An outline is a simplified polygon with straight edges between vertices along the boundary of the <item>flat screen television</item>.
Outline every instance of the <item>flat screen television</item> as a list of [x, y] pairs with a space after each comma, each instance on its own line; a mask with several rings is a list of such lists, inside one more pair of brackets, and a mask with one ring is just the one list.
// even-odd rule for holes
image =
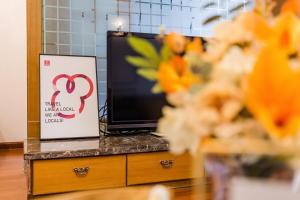
[[135, 56], [139, 55], [134, 52], [127, 42], [127, 38], [129, 34], [146, 39], [153, 44], [158, 51], [162, 45], [160, 41], [155, 38], [155, 34], [134, 33], [112, 32], [108, 32], [107, 35], [107, 125], [108, 131], [119, 130], [145, 129], [154, 130], [156, 127], [158, 119], [162, 116], [162, 107], [167, 104], [167, 102], [164, 94], [154, 94], [150, 91], [154, 84], [154, 82], [145, 79], [136, 73], [137, 68], [133, 66], [126, 61], [126, 56], [130, 55]]

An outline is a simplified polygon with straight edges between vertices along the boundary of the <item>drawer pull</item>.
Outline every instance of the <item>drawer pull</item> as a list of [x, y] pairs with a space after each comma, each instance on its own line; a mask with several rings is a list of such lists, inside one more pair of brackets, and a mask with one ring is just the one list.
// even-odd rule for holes
[[173, 161], [171, 160], [161, 160], [160, 163], [162, 167], [162, 168], [167, 169], [173, 168], [172, 167], [173, 165]]
[[90, 167], [83, 167], [81, 168], [74, 168], [73, 171], [75, 173], [77, 177], [84, 177], [88, 174], [89, 168]]

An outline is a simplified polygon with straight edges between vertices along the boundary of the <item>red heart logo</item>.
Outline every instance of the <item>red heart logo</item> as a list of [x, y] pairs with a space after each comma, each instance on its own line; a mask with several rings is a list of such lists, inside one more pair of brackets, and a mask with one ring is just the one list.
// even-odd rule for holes
[[[73, 81], [77, 78], [82, 78], [86, 80], [89, 84], [90, 87], [88, 92], [86, 95], [82, 96], [80, 96], [80, 100], [81, 104], [80, 103], [79, 113], [83, 113], [82, 112], [85, 106], [85, 100], [91, 96], [93, 92], [94, 87], [91, 79], [87, 76], [83, 74], [77, 74], [70, 76], [66, 74], [59, 74], [52, 80], [53, 87], [55, 91], [52, 96], [51, 101], [52, 109], [55, 110], [56, 100], [57, 96], [62, 92], [59, 90], [58, 91], [56, 84], [58, 80], [63, 78], [67, 79], [66, 87], [66, 91], [70, 94], [75, 90], [75, 81]], [[58, 111], [58, 116], [59, 116], [66, 119], [71, 119], [75, 117], [75, 113], [73, 114], [66, 114], [59, 112]]]

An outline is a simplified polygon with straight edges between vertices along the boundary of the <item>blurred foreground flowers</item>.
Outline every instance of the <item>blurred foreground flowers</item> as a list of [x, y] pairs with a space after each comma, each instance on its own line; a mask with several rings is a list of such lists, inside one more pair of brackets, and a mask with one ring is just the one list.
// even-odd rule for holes
[[[147, 79], [156, 82], [152, 92], [166, 92], [171, 106], [163, 108], [163, 117], [159, 120], [158, 131], [169, 140], [171, 149], [175, 153], [181, 153], [188, 149], [193, 153], [205, 138], [228, 138], [245, 137], [262, 138], [278, 142], [292, 142], [300, 143], [300, 60], [300, 22], [299, 15], [300, 7], [298, 0], [289, 0], [282, 6], [281, 13], [275, 16], [270, 13], [261, 12], [259, 2], [253, 11], [240, 14], [230, 21], [225, 21], [218, 24], [215, 29], [215, 33], [212, 38], [206, 40], [205, 46], [199, 38], [190, 39], [175, 33], [171, 33], [163, 37], [163, 46], [160, 52], [156, 52], [155, 48], [145, 40], [133, 37], [129, 38], [129, 44], [142, 56], [138, 57], [128, 56], [127, 60], [138, 68], [138, 73]], [[271, 6], [265, 10], [271, 10]]]

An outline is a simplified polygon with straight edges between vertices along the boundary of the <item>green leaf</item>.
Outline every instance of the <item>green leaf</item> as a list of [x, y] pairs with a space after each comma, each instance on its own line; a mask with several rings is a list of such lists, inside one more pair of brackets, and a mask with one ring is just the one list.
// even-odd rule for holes
[[210, 77], [212, 70], [212, 65], [209, 63], [204, 62], [202, 67], [200, 68], [202, 76], [204, 80], [204, 81], [208, 81], [210, 78]]
[[217, 5], [215, 2], [211, 2], [209, 3], [208, 3], [201, 7], [204, 9], [207, 8], [210, 8], [214, 6], [218, 6]]
[[137, 73], [141, 76], [148, 80], [154, 81], [157, 80], [157, 71], [152, 69], [140, 69], [136, 71], [138, 72]]
[[127, 56], [126, 58], [127, 62], [128, 62], [133, 65], [137, 67], [151, 68], [155, 68], [159, 67], [147, 59], [142, 57], [134, 56]]
[[189, 90], [190, 93], [192, 94], [196, 93], [200, 91], [204, 88], [203, 84], [194, 84], [194, 86], [193, 84]]
[[159, 83], [156, 83], [152, 88], [152, 90], [151, 88], [152, 93], [156, 94], [164, 92], [163, 91], [163, 90]]
[[252, 2], [248, 1], [244, 3], [242, 3], [236, 6], [229, 10], [229, 13], [233, 13], [233, 12], [241, 10], [243, 8], [251, 3]]
[[132, 36], [128, 38], [128, 41], [131, 47], [138, 53], [149, 59], [152, 62], [157, 65], [159, 64], [160, 60], [160, 58], [154, 47], [150, 42], [145, 39], [139, 38]]
[[172, 51], [170, 49], [167, 45], [164, 45], [161, 49], [160, 53], [161, 57], [161, 58], [163, 61], [167, 61], [172, 55]]
[[219, 15], [215, 15], [215, 16], [210, 17], [203, 22], [202, 25], [206, 25], [221, 18], [223, 16]]

